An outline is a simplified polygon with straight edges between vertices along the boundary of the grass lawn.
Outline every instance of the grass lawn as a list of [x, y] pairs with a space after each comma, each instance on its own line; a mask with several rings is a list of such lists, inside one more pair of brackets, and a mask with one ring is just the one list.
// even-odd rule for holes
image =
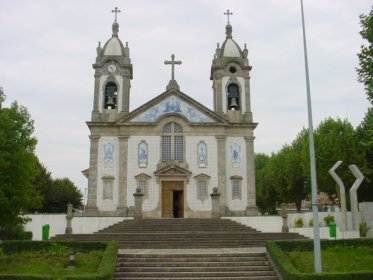
[[76, 275], [96, 272], [101, 260], [104, 251], [90, 251], [92, 252], [84, 253], [79, 252], [75, 254], [76, 268], [72, 269], [67, 269], [66, 266], [68, 262], [68, 255], [51, 255], [44, 252], [24, 252], [12, 254], [10, 255], [0, 254], [0, 272], [3, 274], [17, 274], [52, 275], [56, 278], [72, 274]]
[[[323, 272], [343, 272], [364, 271], [373, 270], [373, 248], [365, 247], [348, 247], [336, 246], [321, 250], [322, 268]], [[312, 251], [291, 251], [285, 253], [288, 255], [292, 262], [299, 272], [308, 273], [314, 273], [314, 255]]]

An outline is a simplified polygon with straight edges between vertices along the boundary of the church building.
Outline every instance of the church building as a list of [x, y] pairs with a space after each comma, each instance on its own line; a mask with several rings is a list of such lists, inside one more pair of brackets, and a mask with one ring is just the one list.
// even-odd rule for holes
[[220, 195], [219, 202], [221, 216], [244, 216], [257, 214], [255, 186], [254, 139], [253, 132], [257, 124], [253, 122], [250, 97], [250, 69], [246, 44], [243, 49], [233, 40], [228, 9], [228, 23], [225, 29], [226, 39], [217, 48], [212, 61], [210, 78], [212, 85], [213, 110], [211, 110], [181, 91], [174, 77], [174, 66], [181, 63], [172, 55], [170, 61], [164, 61], [172, 68], [172, 78], [163, 93], [134, 110], [130, 111], [131, 81], [134, 76], [128, 44], [124, 45], [118, 36], [119, 25], [116, 18], [112, 26], [112, 37], [102, 46], [98, 45], [96, 60], [94, 64], [94, 98], [91, 119], [87, 124], [90, 130], [90, 163], [87, 171], [88, 181], [88, 196], [86, 208], [86, 216], [134, 216], [134, 193], [140, 188], [143, 195], [142, 208], [144, 218], [211, 218], [212, 206], [211, 194], [216, 187]]

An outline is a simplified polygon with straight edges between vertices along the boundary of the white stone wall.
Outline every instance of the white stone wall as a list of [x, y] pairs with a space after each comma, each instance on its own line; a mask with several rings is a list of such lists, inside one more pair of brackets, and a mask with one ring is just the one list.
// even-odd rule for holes
[[[236, 77], [237, 80], [239, 84], [240, 90], [240, 109], [242, 113], [242, 114], [246, 112], [245, 99], [245, 83], [244, 78], [240, 77]], [[227, 84], [229, 81], [230, 77], [223, 77], [222, 80], [222, 104], [224, 113], [227, 113]]]
[[[226, 194], [227, 204], [230, 210], [235, 211], [241, 211], [246, 209], [247, 203], [247, 183], [246, 150], [246, 143], [243, 137], [227, 137], [226, 140]], [[232, 200], [232, 183], [230, 177], [233, 176], [242, 176], [241, 187], [241, 199], [236, 199]], [[231, 149], [235, 143], [240, 147], [240, 153], [239, 151], [240, 158], [239, 167], [233, 167]]]
[[[143, 211], [151, 211], [155, 209], [158, 204], [160, 191], [154, 174], [156, 167], [159, 162], [160, 158], [160, 136], [131, 136], [128, 141], [128, 153], [127, 176], [127, 206], [134, 206], [134, 199], [133, 194], [136, 190], [137, 184], [135, 176], [144, 173], [151, 177], [148, 187], [149, 194], [147, 198], [143, 200]], [[138, 158], [138, 147], [139, 143], [144, 140], [148, 146], [148, 160], [147, 167], [139, 167]]]
[[[34, 234], [32, 240], [42, 240], [42, 229], [43, 225], [50, 224], [50, 232], [49, 237], [53, 237], [58, 234], [65, 234], [66, 224], [66, 214], [38, 214], [36, 215], [27, 215], [27, 217], [31, 218], [31, 221], [27, 223], [24, 227], [26, 231], [30, 231]], [[73, 234], [88, 234], [93, 233], [110, 226], [114, 224], [122, 221], [126, 219], [131, 219], [133, 218], [115, 217], [74, 217], [72, 220], [72, 226]]]
[[[212, 206], [211, 205], [211, 197], [209, 196], [212, 192], [213, 188], [218, 186], [218, 180], [217, 143], [215, 136], [187, 136], [185, 140], [186, 152], [186, 160], [189, 164], [189, 170], [193, 173], [185, 190], [186, 194], [187, 203], [190, 208], [195, 211], [210, 211]], [[204, 200], [197, 199], [197, 182], [194, 177], [202, 173], [207, 175], [211, 177], [208, 184], [208, 191], [207, 189], [208, 197]], [[202, 140], [207, 146], [207, 165], [203, 168], [198, 166], [198, 153], [197, 146]]]
[[[98, 160], [97, 193], [97, 206], [100, 211], [115, 211], [118, 205], [119, 183], [119, 144], [118, 137], [103, 136], [99, 139], [98, 150]], [[103, 176], [114, 176], [113, 185], [113, 199], [103, 199]], [[104, 149], [106, 144], [113, 144], [113, 161], [111, 162], [105, 161], [105, 153]]]

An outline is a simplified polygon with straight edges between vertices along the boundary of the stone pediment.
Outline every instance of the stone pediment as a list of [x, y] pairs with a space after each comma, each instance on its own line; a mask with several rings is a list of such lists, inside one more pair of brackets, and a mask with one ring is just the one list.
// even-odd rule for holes
[[173, 178], [180, 177], [186, 177], [188, 181], [190, 176], [191, 176], [192, 172], [188, 170], [188, 165], [185, 163], [183, 163], [175, 161], [172, 161], [168, 162], [160, 163], [157, 165], [157, 169], [154, 173], [158, 180], [161, 177]]
[[119, 122], [138, 123], [156, 123], [165, 115], [174, 114], [182, 116], [191, 123], [206, 123], [210, 124], [215, 123], [225, 123], [225, 120], [215, 113], [198, 102], [179, 91], [171, 90], [160, 95], [132, 112]]

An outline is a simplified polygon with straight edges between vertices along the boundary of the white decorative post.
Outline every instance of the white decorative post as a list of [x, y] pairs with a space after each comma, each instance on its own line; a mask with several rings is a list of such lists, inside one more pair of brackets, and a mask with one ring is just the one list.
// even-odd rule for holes
[[286, 204], [284, 203], [282, 203], [281, 206], [280, 214], [283, 220], [282, 231], [283, 233], [287, 233], [289, 232], [289, 228], [287, 224], [287, 220], [288, 216], [286, 209]]
[[339, 167], [342, 162], [343, 161], [337, 161], [333, 167], [329, 170], [329, 173], [333, 178], [335, 180], [339, 187], [340, 197], [341, 209], [342, 215], [341, 226], [340, 224], [341, 231], [346, 231], [347, 229], [347, 213], [346, 202], [345, 187], [342, 181], [336, 173], [335, 170]]
[[359, 229], [358, 205], [357, 194], [357, 190], [364, 178], [364, 176], [363, 175], [355, 164], [353, 164], [348, 166], [351, 171], [356, 178], [356, 179], [350, 190], [351, 213], [352, 221], [352, 230], [358, 231]]

